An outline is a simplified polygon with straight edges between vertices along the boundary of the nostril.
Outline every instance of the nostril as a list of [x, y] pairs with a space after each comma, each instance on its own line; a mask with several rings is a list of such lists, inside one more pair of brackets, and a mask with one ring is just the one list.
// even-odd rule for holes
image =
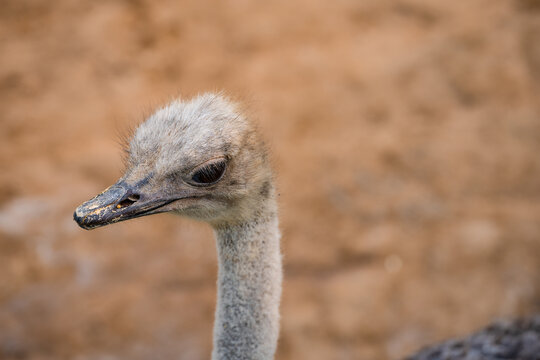
[[140, 195], [136, 194], [131, 194], [126, 198], [118, 203], [116, 206], [118, 209], [126, 207], [131, 205], [140, 199]]
[[132, 194], [128, 196], [127, 199], [133, 202], [135, 202], [139, 200], [140, 199], [140, 195], [136, 194]]

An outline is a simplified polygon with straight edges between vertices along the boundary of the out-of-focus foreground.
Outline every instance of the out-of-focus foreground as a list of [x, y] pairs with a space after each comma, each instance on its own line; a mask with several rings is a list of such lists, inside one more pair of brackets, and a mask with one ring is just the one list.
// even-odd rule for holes
[[540, 310], [540, 2], [533, 0], [487, 0], [451, 1], [404, 0], [251, 2], [247, 1], [27, 1], [2, 1], [0, 25], [0, 359], [209, 359], [215, 294], [216, 257], [212, 233], [208, 226], [167, 215], [152, 216], [88, 232], [78, 228], [71, 218], [74, 207], [114, 182], [123, 169], [117, 135], [141, 120], [148, 111], [177, 94], [189, 96], [206, 90], [224, 89], [247, 104], [272, 148], [280, 194], [285, 274], [279, 359], [395, 359], [438, 339], [465, 334], [497, 317], [522, 315]]

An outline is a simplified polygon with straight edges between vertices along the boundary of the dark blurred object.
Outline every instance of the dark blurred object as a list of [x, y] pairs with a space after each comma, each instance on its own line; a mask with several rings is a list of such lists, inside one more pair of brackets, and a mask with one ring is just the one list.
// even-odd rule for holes
[[408, 360], [459, 360], [466, 359], [489, 360], [500, 360], [504, 359], [517, 360], [536, 360], [540, 359], [540, 316], [504, 322], [500, 321], [474, 334], [467, 338], [451, 340], [439, 345], [432, 346], [423, 350], [414, 356], [406, 358]]

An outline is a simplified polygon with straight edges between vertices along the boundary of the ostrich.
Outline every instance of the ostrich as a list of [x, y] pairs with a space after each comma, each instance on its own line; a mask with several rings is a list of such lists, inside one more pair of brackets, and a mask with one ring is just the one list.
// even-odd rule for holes
[[[138, 127], [127, 149], [127, 166], [124, 175], [113, 185], [75, 210], [74, 219], [83, 229], [90, 229], [138, 217], [165, 212], [171, 212], [209, 223], [214, 229], [218, 254], [218, 297], [215, 316], [212, 360], [236, 360], [273, 359], [277, 344], [279, 329], [279, 309], [282, 275], [276, 196], [270, 163], [264, 147], [254, 127], [239, 111], [237, 106], [220, 95], [205, 94], [186, 102], [175, 101], [157, 111]], [[493, 326], [464, 341], [454, 341], [435, 348], [429, 348], [408, 359], [468, 359], [466, 349], [478, 350], [471, 359], [540, 359], [540, 317], [532, 320]]]

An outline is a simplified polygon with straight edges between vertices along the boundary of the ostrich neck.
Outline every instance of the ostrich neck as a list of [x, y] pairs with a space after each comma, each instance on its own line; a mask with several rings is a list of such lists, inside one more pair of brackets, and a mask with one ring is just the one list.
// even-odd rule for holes
[[[279, 307], [282, 275], [277, 212], [269, 209], [262, 215], [242, 224], [215, 229], [219, 262], [218, 281], [218, 296], [214, 328], [214, 347], [212, 360], [261, 360], [273, 359], [277, 344], [279, 329]], [[275, 210], [275, 205], [269, 207]]]

